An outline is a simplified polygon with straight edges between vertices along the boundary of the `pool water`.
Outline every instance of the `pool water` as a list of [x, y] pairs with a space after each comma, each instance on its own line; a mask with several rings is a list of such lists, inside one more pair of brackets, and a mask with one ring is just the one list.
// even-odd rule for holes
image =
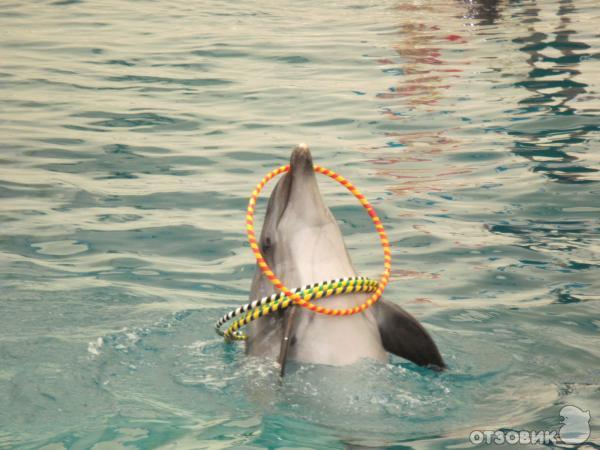
[[[562, 406], [572, 405], [591, 413], [591, 442], [599, 442], [600, 270], [600, 52], [600, 5], [594, 0], [268, 1], [59, 1], [3, 2], [0, 6], [0, 287], [0, 448], [49, 449], [398, 448], [467, 448], [472, 430], [558, 430]], [[349, 177], [371, 201], [385, 223], [393, 248], [394, 274], [384, 296], [417, 316], [433, 334], [450, 369], [436, 374], [395, 357], [386, 365], [367, 362], [344, 368], [291, 364], [289, 376], [280, 381], [273, 363], [246, 358], [241, 345], [227, 345], [214, 333], [213, 324], [227, 310], [246, 301], [255, 264], [244, 235], [244, 212], [249, 192], [264, 174], [287, 161], [293, 145], [308, 142], [316, 162]], [[377, 278], [382, 266], [377, 237], [366, 214], [349, 194], [323, 177], [321, 188], [343, 231], [359, 274]]]

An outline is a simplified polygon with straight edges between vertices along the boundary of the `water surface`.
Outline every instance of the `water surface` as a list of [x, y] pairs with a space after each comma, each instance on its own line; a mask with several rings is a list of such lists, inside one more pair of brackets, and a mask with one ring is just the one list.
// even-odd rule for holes
[[[62, 0], [0, 5], [0, 137], [0, 448], [88, 449], [153, 448], [343, 448], [352, 445], [391, 447], [465, 447], [471, 429], [557, 430], [561, 406], [569, 404], [591, 411], [593, 433], [598, 436], [600, 296], [599, 146], [600, 8], [594, 0], [431, 1], [237, 2], [210, 0], [199, 2], [114, 1], [98, 3]], [[213, 332], [213, 322], [231, 307], [246, 301], [254, 266], [244, 235], [244, 211], [248, 193], [267, 171], [285, 162], [294, 143], [307, 141], [317, 162], [350, 178], [373, 203], [383, 219], [393, 244], [394, 274], [385, 295], [420, 318], [436, 338], [451, 370], [437, 375], [394, 357], [385, 367], [366, 363], [351, 368], [295, 367], [282, 385], [271, 364], [246, 359], [240, 346], [226, 346]], [[344, 190], [323, 179], [322, 189], [342, 228], [359, 273], [375, 277], [382, 268], [376, 237], [364, 212]]]

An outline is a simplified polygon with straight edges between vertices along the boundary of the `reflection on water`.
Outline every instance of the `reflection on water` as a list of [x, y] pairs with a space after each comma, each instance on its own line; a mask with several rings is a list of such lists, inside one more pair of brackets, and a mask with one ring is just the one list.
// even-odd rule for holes
[[[534, 170], [560, 182], [583, 182], [598, 178], [597, 169], [580, 160], [578, 149], [589, 133], [600, 130], [596, 114], [587, 114], [577, 105], [578, 97], [588, 93], [587, 76], [582, 76], [581, 62], [591, 57], [590, 45], [578, 39], [577, 24], [573, 24], [571, 16], [576, 13], [575, 3], [565, 0], [556, 5], [544, 7], [556, 8], [554, 16], [558, 19], [550, 31], [547, 24], [540, 25], [543, 20], [540, 16], [552, 13], [534, 1], [525, 9], [511, 15], [511, 19], [523, 24], [527, 35], [512, 39], [527, 56], [526, 62], [530, 67], [526, 79], [515, 84], [530, 91], [529, 96], [520, 100], [516, 114], [536, 117], [528, 126], [509, 131], [515, 137], [514, 152], [535, 162]], [[575, 126], [562, 126], [561, 119], [565, 116], [576, 116]], [[563, 123], [573, 123], [564, 117]]]
[[[600, 8], [595, 0], [480, 0], [289, 2], [207, 0], [200, 5], [182, 1], [88, 2], [53, 1], [0, 3], [1, 52], [0, 85], [0, 293], [0, 448], [237, 448], [382, 446], [465, 447], [471, 429], [536, 429], [558, 426], [558, 410], [568, 403], [593, 412], [598, 402], [600, 226], [598, 144]], [[261, 175], [288, 159], [290, 148], [299, 141], [308, 141], [318, 162], [350, 177], [374, 204], [384, 221], [393, 246], [394, 272], [385, 295], [419, 317], [435, 335], [451, 371], [436, 375], [395, 358], [387, 366], [371, 365], [341, 369], [300, 367], [281, 384], [272, 365], [245, 359], [242, 347], [225, 345], [213, 334], [213, 321], [231, 307], [246, 301], [254, 266], [242, 229], [247, 195]], [[321, 186], [341, 227], [359, 273], [376, 277], [381, 263], [371, 223], [350, 196], [324, 181]]]
[[499, 19], [501, 7], [503, 6], [501, 0], [458, 0], [464, 2], [466, 9], [466, 13], [462, 16], [466, 19], [478, 20], [477, 25], [492, 25]]
[[[531, 169], [557, 181], [582, 182], [597, 179], [596, 159], [587, 164], [586, 159], [594, 158], [585, 149], [587, 134], [598, 131], [596, 109], [577, 104], [597, 98], [588, 88], [586, 81], [595, 78], [597, 65], [592, 65], [584, 74], [579, 66], [584, 61], [597, 60], [598, 54], [590, 53], [590, 45], [577, 40], [578, 31], [571, 23], [570, 15], [578, 13], [572, 2], [564, 1], [554, 4], [531, 2], [467, 1], [436, 5], [416, 6], [409, 2], [402, 2], [394, 8], [398, 13], [398, 42], [392, 46], [400, 58], [379, 60], [384, 72], [398, 76], [398, 82], [377, 96], [382, 99], [395, 99], [393, 106], [382, 106], [382, 115], [397, 122], [395, 128], [406, 129], [387, 133], [391, 139], [387, 146], [405, 149], [404, 155], [393, 158], [378, 158], [374, 162], [398, 161], [402, 159], [422, 160], [428, 154], [459, 149], [463, 143], [455, 133], [428, 123], [425, 131], [415, 132], [413, 110], [420, 110], [424, 114], [438, 112], [450, 115], [450, 105], [459, 101], [473, 104], [473, 114], [482, 106], [467, 94], [462, 97], [460, 85], [469, 85], [473, 81], [472, 70], [496, 73], [494, 84], [500, 79], [515, 79], [512, 85], [517, 88], [510, 93], [510, 85], [497, 86], [507, 93], [497, 100], [511, 116], [505, 126], [515, 153], [537, 163]], [[496, 57], [474, 56], [470, 43], [479, 33], [487, 37], [484, 46], [501, 37], [502, 27], [516, 28], [518, 33], [527, 36], [511, 38], [515, 48], [524, 53], [523, 61], [529, 66], [527, 71], [516, 71], [515, 63], [499, 66]], [[446, 14], [453, 14], [461, 23], [460, 34], [447, 34], [437, 21], [437, 16], [433, 12], [440, 9]], [[469, 116], [469, 107], [460, 121], [471, 123], [477, 118]], [[550, 25], [539, 16], [556, 17], [555, 24]], [[411, 189], [410, 185], [395, 188], [402, 192]], [[431, 186], [432, 179], [428, 178], [419, 183]], [[531, 93], [523, 99], [522, 89]], [[516, 105], [511, 107], [510, 100], [516, 100]], [[420, 178], [414, 172], [409, 178]], [[538, 31], [535, 25], [540, 25], [543, 31]], [[495, 23], [501, 17], [503, 21]]]

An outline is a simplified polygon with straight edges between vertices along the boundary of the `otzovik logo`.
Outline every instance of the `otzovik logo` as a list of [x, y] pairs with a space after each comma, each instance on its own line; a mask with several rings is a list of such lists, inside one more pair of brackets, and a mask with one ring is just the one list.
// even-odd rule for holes
[[558, 430], [483, 430], [475, 430], [470, 433], [469, 439], [472, 444], [481, 445], [485, 444], [510, 445], [526, 445], [530, 444], [549, 445], [554, 445], [568, 447], [581, 444], [587, 441], [590, 437], [590, 428], [589, 423], [591, 418], [590, 411], [585, 411], [575, 406], [568, 405], [560, 409], [561, 425]]
[[565, 444], [574, 445], [583, 443], [589, 439], [590, 435], [590, 431], [589, 422], [591, 418], [590, 411], [584, 411], [575, 406], [568, 405], [562, 408], [559, 415], [563, 418], [562, 424], [563, 424], [559, 431], [560, 441]]

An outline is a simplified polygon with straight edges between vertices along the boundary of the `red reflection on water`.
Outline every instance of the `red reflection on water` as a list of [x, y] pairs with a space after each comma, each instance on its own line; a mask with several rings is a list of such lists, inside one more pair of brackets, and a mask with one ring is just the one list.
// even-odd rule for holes
[[[385, 92], [379, 92], [376, 97], [386, 104], [381, 110], [383, 116], [397, 124], [396, 130], [385, 134], [389, 139], [387, 146], [376, 149], [377, 155], [369, 160], [377, 167], [377, 175], [396, 181], [387, 189], [398, 195], [443, 191], [449, 182], [455, 187], [461, 185], [460, 175], [470, 173], [472, 168], [464, 165], [450, 166], [435, 163], [439, 155], [460, 149], [461, 141], [455, 137], [449, 137], [448, 133], [456, 130], [437, 127], [423, 121], [427, 114], [438, 113], [451, 98], [447, 93], [462, 75], [463, 68], [471, 63], [456, 49], [468, 42], [459, 30], [463, 23], [460, 19], [440, 24], [440, 17], [462, 17], [464, 8], [454, 3], [434, 5], [430, 4], [416, 5], [411, 2], [401, 2], [392, 9], [398, 13], [397, 40], [390, 46], [397, 56], [380, 58], [378, 62], [384, 72], [396, 76], [394, 84]], [[415, 118], [428, 129], [415, 131]], [[447, 10], [440, 14], [440, 8]]]

